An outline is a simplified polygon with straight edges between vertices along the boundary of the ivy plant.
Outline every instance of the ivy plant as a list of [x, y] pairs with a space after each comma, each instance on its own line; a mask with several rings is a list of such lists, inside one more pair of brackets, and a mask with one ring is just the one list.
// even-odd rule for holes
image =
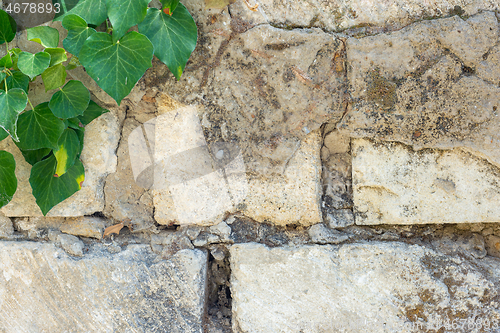
[[[29, 181], [37, 204], [45, 215], [55, 206], [80, 190], [85, 178], [85, 170], [80, 158], [84, 143], [85, 126], [108, 111], [91, 100], [90, 92], [81, 81], [66, 79], [67, 72], [82, 65], [91, 78], [119, 104], [125, 98], [152, 64], [153, 54], [168, 67], [178, 81], [197, 42], [197, 26], [187, 10], [178, 0], [161, 0], [162, 9], [148, 8], [151, 0], [81, 0], [69, 10], [64, 10], [56, 18], [68, 32], [60, 48], [59, 31], [46, 25], [27, 29], [27, 39], [40, 44], [45, 48], [42, 52], [32, 53], [15, 48], [9, 49], [8, 44], [15, 38], [17, 26], [15, 22], [7, 12], [0, 10], [0, 45], [5, 44], [7, 54], [0, 59], [0, 141], [10, 136], [28, 163], [32, 165]], [[16, 164], [12, 154], [6, 151], [0, 151], [0, 209], [10, 201], [17, 189]], [[50, 100], [35, 106], [31, 102], [28, 95], [30, 82], [41, 76], [46, 91], [54, 90]], [[57, 0], [66, 9], [65, 0]]]

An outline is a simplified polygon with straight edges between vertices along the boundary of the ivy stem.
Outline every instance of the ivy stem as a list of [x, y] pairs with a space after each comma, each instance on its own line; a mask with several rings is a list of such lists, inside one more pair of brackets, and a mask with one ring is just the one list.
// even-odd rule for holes
[[7, 85], [6, 78], [4, 78], [5, 87], [5, 91], [7, 94], [8, 90]]
[[28, 96], [27, 98], [28, 102], [30, 105], [32, 110], [34, 110], [34, 108]]

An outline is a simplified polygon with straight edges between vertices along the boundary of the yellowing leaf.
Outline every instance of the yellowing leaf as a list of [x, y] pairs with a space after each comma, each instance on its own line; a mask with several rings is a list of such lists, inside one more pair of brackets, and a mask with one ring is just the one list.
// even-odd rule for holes
[[79, 176], [76, 180], [79, 186], [79, 189], [81, 189], [84, 181], [85, 179], [85, 175], [83, 174]]
[[58, 163], [57, 162], [56, 175], [58, 176], [63, 175], [66, 171], [67, 170], [66, 165], [68, 158], [67, 150], [62, 145], [59, 150], [56, 152], [54, 154]]
[[[74, 164], [76, 159], [80, 152], [81, 147], [79, 139], [76, 133], [73, 129], [69, 128], [63, 132], [58, 142], [58, 149], [54, 151], [54, 155], [57, 161], [57, 165], [55, 175], [55, 177], [59, 177], [65, 174], [69, 168], [71, 168]], [[77, 180], [81, 189], [80, 181]]]

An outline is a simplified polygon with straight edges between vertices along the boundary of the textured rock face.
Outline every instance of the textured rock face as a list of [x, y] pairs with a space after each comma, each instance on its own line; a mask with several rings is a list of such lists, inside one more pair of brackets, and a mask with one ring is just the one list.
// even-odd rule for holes
[[103, 232], [105, 227], [105, 220], [100, 218], [92, 217], [78, 217], [76, 218], [69, 218], [65, 220], [60, 229], [64, 233], [65, 233], [77, 236], [89, 237], [98, 239], [102, 239]]
[[319, 154], [321, 143], [321, 137], [318, 130], [309, 134], [307, 138], [302, 142], [300, 148], [289, 162], [283, 175], [275, 175], [268, 178], [264, 177], [250, 176], [248, 194], [243, 203], [243, 211], [245, 215], [259, 222], [269, 221], [275, 224], [284, 225], [294, 223], [309, 225], [322, 221], [320, 206], [321, 194], [321, 162]]
[[322, 195], [322, 205], [323, 217], [330, 227], [345, 227], [354, 223], [352, 216], [352, 170], [351, 165], [350, 142], [349, 136], [336, 130], [329, 131], [334, 124], [330, 123], [325, 126], [326, 134], [323, 141], [323, 147], [321, 148], [323, 192]]
[[500, 198], [500, 189], [498, 185], [500, 174], [497, 168], [486, 160], [462, 149], [442, 150], [424, 149], [420, 151], [414, 151], [404, 144], [388, 142], [376, 142], [364, 139], [353, 139], [353, 185], [354, 207], [356, 224], [408, 224], [431, 223], [495, 222], [500, 220], [500, 208], [497, 203]]
[[0, 238], [3, 238], [11, 236], [14, 232], [14, 230], [12, 222], [10, 218], [6, 217], [2, 214], [0, 212]]
[[157, 331], [180, 332], [202, 332], [203, 301], [205, 297], [206, 253], [199, 250], [184, 250], [177, 253], [169, 261], [159, 260], [147, 245], [129, 245], [127, 249], [112, 256], [103, 247], [95, 248], [79, 260], [74, 260], [52, 245], [22, 242], [18, 243], [0, 242], [0, 309], [0, 330], [7, 333], [14, 332], [59, 332], [94, 331], [111, 332], [122, 331], [145, 332]]
[[[131, 160], [128, 142], [130, 133], [136, 128], [142, 124], [133, 118], [127, 118], [124, 122], [121, 135], [122, 139], [117, 151], [118, 161], [116, 172], [109, 175], [106, 179], [104, 190], [106, 197], [106, 204], [104, 210], [104, 214], [117, 220], [123, 221], [129, 218], [138, 230], [150, 227], [154, 224], [153, 215], [153, 200], [148, 190], [138, 185], [134, 179], [131, 167]], [[153, 118], [154, 114], [149, 116]]]
[[[212, 164], [217, 161], [217, 143], [209, 144], [203, 134], [198, 117], [192, 112], [194, 108], [178, 108], [173, 111], [167, 111], [168, 107], [163, 104], [159, 109], [162, 114], [176, 116], [178, 123], [165, 128], [168, 122], [159, 115], [156, 124], [156, 134], [169, 133], [168, 140], [156, 140], [155, 148], [156, 159], [166, 161], [160, 168], [164, 172], [155, 172], [155, 187], [157, 174], [161, 174], [167, 181], [168, 189], [154, 189], [155, 217], [156, 221], [162, 224], [187, 224], [210, 225], [221, 221], [226, 213], [241, 210], [246, 215], [260, 222], [269, 221], [276, 224], [298, 223], [306, 226], [322, 221], [320, 207], [321, 162], [319, 154], [321, 139], [319, 131], [312, 132], [300, 143], [300, 147], [288, 161], [283, 173], [269, 176], [248, 172], [239, 149], [231, 162], [216, 170]], [[231, 144], [227, 144], [222, 148], [231, 150]], [[178, 178], [187, 182], [174, 181]], [[164, 177], [168, 174], [174, 175], [170, 177]]]
[[337, 31], [353, 27], [361, 27], [380, 26], [385, 28], [394, 29], [400, 28], [417, 20], [433, 17], [439, 17], [451, 15], [472, 15], [484, 10], [496, 10], [500, 7], [497, 2], [484, 0], [469, 1], [459, 0], [444, 1], [440, 0], [421, 1], [417, 0], [407, 0], [403, 2], [394, 0], [378, 1], [374, 0], [362, 1], [364, 0], [338, 1], [328, 0], [324, 1], [316, 0], [295, 1], [291, 0], [276, 1], [270, 0], [255, 1], [259, 6], [258, 11], [250, 14], [249, 9], [236, 3], [230, 7], [238, 14], [243, 13], [250, 17], [257, 22], [266, 22], [286, 28], [295, 27], [319, 27], [331, 31]]
[[339, 127], [349, 130], [352, 136], [403, 142], [417, 149], [424, 147], [441, 148], [466, 147], [485, 155], [489, 160], [498, 165], [500, 161], [500, 122], [497, 115], [500, 104], [500, 90], [496, 79], [500, 69], [495, 51], [498, 40], [498, 22], [493, 12], [485, 12], [464, 20], [456, 16], [449, 18], [417, 23], [394, 33], [348, 40], [347, 49], [349, 68], [348, 75], [351, 87], [352, 103], [345, 118]]
[[[330, 119], [340, 119], [343, 109], [345, 82], [344, 67], [345, 49], [343, 40], [334, 35], [327, 34], [318, 29], [300, 29], [289, 31], [274, 28], [268, 25], [255, 26], [235, 15], [231, 18], [223, 12], [201, 29], [199, 43], [180, 82], [168, 79], [162, 88], [174, 99], [185, 104], [199, 107], [199, 114], [208, 145], [214, 142], [231, 142], [239, 145], [243, 152], [244, 161], [248, 171], [263, 174], [283, 173], [289, 160], [297, 150], [302, 139], [310, 132], [319, 128], [321, 124]], [[153, 75], [145, 82], [157, 82], [159, 74]], [[201, 23], [207, 19], [200, 14]], [[207, 11], [200, 11], [209, 17]]]
[[[339, 246], [306, 246], [298, 248], [270, 248], [256, 244], [235, 245], [231, 249], [233, 312], [233, 328], [234, 332], [393, 332], [418, 332], [439, 330], [446, 320], [451, 321], [477, 316], [499, 324], [500, 312], [496, 300], [499, 273], [497, 260], [485, 259], [480, 262], [473, 262], [456, 255], [446, 255], [425, 247], [397, 242], [389, 243], [357, 243]], [[454, 330], [458, 332], [470, 332], [469, 328]]]

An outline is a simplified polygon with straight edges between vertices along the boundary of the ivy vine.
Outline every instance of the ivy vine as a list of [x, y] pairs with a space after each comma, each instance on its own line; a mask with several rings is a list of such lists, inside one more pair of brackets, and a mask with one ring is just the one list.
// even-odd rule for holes
[[[150, 0], [80, 0], [73, 8], [62, 13], [56, 18], [69, 33], [59, 48], [59, 31], [46, 25], [27, 29], [27, 39], [42, 45], [44, 50], [35, 54], [15, 48], [9, 49], [7, 44], [15, 38], [17, 27], [15, 22], [7, 12], [0, 10], [0, 45], [5, 44], [7, 52], [0, 60], [0, 141], [10, 136], [32, 168], [29, 180], [37, 204], [45, 215], [55, 206], [81, 189], [85, 176], [84, 166], [80, 160], [84, 140], [85, 126], [108, 111], [91, 100], [89, 91], [82, 82], [75, 80], [66, 80], [67, 72], [81, 65], [101, 88], [119, 104], [152, 65], [153, 55], [166, 64], [178, 81], [197, 42], [197, 27], [188, 10], [177, 0], [161, 0], [162, 9], [148, 8]], [[8, 151], [0, 151], [0, 208], [10, 202], [17, 188], [14, 157]], [[33, 106], [28, 96], [29, 83], [38, 77], [42, 78], [46, 91], [56, 90], [49, 101]], [[137, 25], [137, 31], [128, 31]]]

